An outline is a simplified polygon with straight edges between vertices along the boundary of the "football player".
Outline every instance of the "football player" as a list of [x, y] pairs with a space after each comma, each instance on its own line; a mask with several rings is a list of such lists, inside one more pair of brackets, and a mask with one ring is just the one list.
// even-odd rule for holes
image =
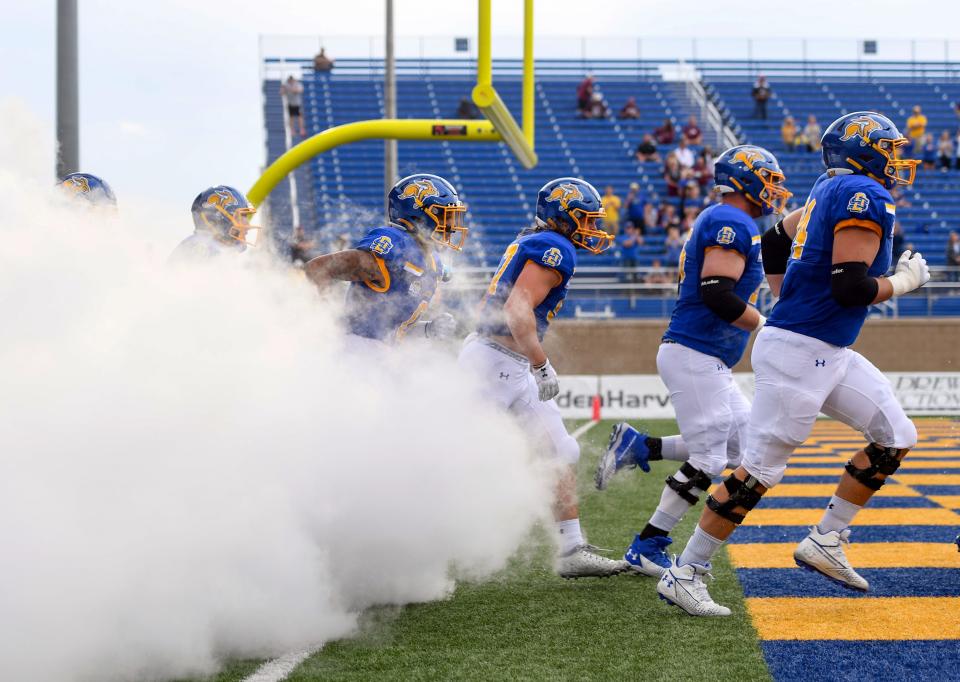
[[598, 467], [596, 482], [601, 489], [617, 469], [636, 465], [649, 472], [649, 460], [688, 455], [678, 471], [667, 478], [657, 509], [626, 551], [624, 558], [636, 572], [657, 578], [671, 565], [665, 549], [673, 541], [668, 535], [726, 467], [736, 468], [740, 461], [751, 406], [733, 379], [731, 369], [743, 355], [751, 331], [762, 328], [765, 317], [754, 307], [764, 275], [761, 259], [761, 235], [755, 220], [762, 216], [782, 213], [791, 194], [784, 186], [785, 178], [774, 155], [760, 147], [745, 145], [729, 149], [716, 159], [714, 173], [721, 201], [701, 212], [679, 257], [679, 297], [657, 355], [657, 368], [670, 394], [681, 436], [655, 440], [623, 423], [614, 426], [609, 446]]
[[437, 253], [437, 247], [446, 247], [458, 251], [463, 248], [468, 231], [462, 222], [466, 209], [454, 187], [442, 177], [428, 174], [417, 174], [400, 179], [388, 194], [389, 225], [372, 229], [350, 249], [320, 256], [309, 261], [304, 267], [305, 275], [323, 290], [337, 279], [350, 282], [346, 302], [346, 325], [351, 334], [378, 342], [394, 343], [412, 332], [430, 338], [445, 339], [455, 332], [457, 321], [447, 312], [427, 322], [419, 320], [429, 306], [446, 271]]
[[250, 224], [250, 220], [257, 210], [243, 193], [231, 186], [219, 185], [204, 190], [192, 201], [191, 212], [195, 228], [194, 233], [182, 241], [171, 254], [170, 261], [177, 262], [208, 259], [224, 254], [238, 254], [243, 252], [249, 244], [254, 246], [259, 228]]
[[59, 187], [70, 195], [83, 198], [95, 206], [103, 206], [115, 208], [117, 204], [116, 196], [108, 183], [98, 176], [89, 173], [75, 172], [67, 175], [60, 181]]
[[869, 443], [851, 457], [822, 518], [796, 548], [794, 557], [799, 566], [818, 572], [848, 588], [866, 591], [869, 584], [851, 567], [843, 549], [854, 516], [897, 469], [906, 452], [917, 443], [917, 430], [897, 401], [890, 383], [866, 358], [849, 348], [857, 337], [871, 305], [916, 290], [929, 280], [929, 270], [920, 253], [904, 252], [893, 275], [884, 277], [891, 264], [895, 205], [888, 189], [913, 183], [917, 161], [899, 157], [908, 143], [889, 118], [874, 112], [856, 112], [839, 117], [823, 134], [822, 151], [826, 172], [818, 178], [795, 225], [771, 229], [764, 265], [777, 279], [784, 272], [780, 297], [751, 352], [756, 385], [742, 465], [712, 492], [692, 538], [658, 584], [659, 595], [693, 615], [720, 616], [731, 612], [711, 599], [702, 578], [711, 557], [767, 491], [781, 480], [791, 452], [807, 438], [820, 411], [862, 432]]
[[580, 528], [575, 469], [580, 453], [578, 442], [567, 433], [554, 397], [559, 393], [558, 377], [540, 344], [549, 324], [561, 307], [577, 262], [577, 248], [597, 254], [610, 246], [612, 237], [596, 226], [604, 214], [599, 194], [591, 184], [576, 178], [566, 177], [550, 181], [538, 192], [535, 227], [523, 231], [507, 248], [483, 298], [478, 331], [468, 337], [459, 357], [460, 365], [479, 376], [491, 400], [518, 417], [534, 446], [550, 453], [563, 468], [554, 505], [560, 539], [559, 575], [569, 578], [615, 575], [627, 569], [626, 563], [602, 557], [586, 541]]

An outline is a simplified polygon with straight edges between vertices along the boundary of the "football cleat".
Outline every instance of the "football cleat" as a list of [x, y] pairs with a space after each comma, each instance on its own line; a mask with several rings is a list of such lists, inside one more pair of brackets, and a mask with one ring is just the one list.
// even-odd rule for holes
[[635, 572], [652, 577], [660, 578], [666, 568], [670, 568], [670, 560], [664, 549], [672, 543], [672, 539], [666, 536], [654, 536], [643, 540], [638, 533], [625, 553], [624, 559]]
[[589, 544], [584, 544], [576, 547], [569, 552], [559, 557], [556, 569], [559, 576], [568, 579], [574, 579], [588, 577], [608, 577], [620, 574], [630, 568], [629, 564], [623, 560], [614, 560], [597, 554], [598, 548]]
[[645, 472], [650, 472], [649, 460], [649, 450], [646, 445], [647, 433], [636, 430], [624, 421], [613, 426], [607, 448], [600, 460], [595, 475], [595, 485], [598, 490], [604, 490], [615, 473], [625, 467], [634, 468], [638, 466]]
[[870, 584], [856, 572], [847, 560], [842, 544], [849, 544], [850, 528], [840, 531], [820, 532], [817, 526], [813, 526], [808, 534], [794, 551], [794, 559], [799, 567], [822, 574], [829, 579], [847, 588], [867, 592]]
[[730, 609], [714, 602], [710, 596], [703, 577], [714, 577], [709, 573], [710, 565], [690, 564], [678, 566], [675, 555], [669, 567], [664, 571], [657, 585], [658, 596], [669, 604], [679, 607], [692, 616], [727, 616], [731, 613]]

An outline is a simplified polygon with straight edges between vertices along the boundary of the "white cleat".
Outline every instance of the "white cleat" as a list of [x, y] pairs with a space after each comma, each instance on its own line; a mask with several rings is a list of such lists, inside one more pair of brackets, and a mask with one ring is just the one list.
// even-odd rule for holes
[[663, 573], [657, 585], [658, 596], [668, 603], [677, 606], [693, 616], [728, 616], [731, 612], [729, 608], [715, 603], [708, 593], [703, 577], [711, 577], [709, 565], [689, 564], [678, 566], [676, 556], [674, 556], [670, 566]]
[[615, 560], [604, 557], [596, 553], [598, 548], [588, 544], [583, 544], [558, 558], [556, 569], [560, 577], [571, 579], [590, 577], [608, 577], [620, 574], [629, 569], [630, 565], [625, 560]]
[[843, 545], [849, 543], [850, 529], [821, 533], [817, 526], [813, 526], [808, 534], [794, 550], [794, 559], [799, 567], [820, 573], [829, 579], [847, 588], [867, 592], [870, 584], [854, 570], [845, 556]]

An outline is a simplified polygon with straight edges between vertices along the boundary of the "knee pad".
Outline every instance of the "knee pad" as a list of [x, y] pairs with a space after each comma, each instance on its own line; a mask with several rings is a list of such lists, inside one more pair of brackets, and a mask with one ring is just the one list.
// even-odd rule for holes
[[678, 472], [687, 477], [687, 481], [682, 482], [678, 480], [672, 475], [665, 479], [665, 483], [682, 499], [691, 505], [696, 505], [699, 501], [699, 497], [692, 492], [693, 489], [708, 490], [712, 482], [710, 475], [705, 472], [694, 467], [687, 462], [683, 462]]
[[761, 482], [755, 477], [748, 474], [747, 479], [742, 481], [732, 474], [723, 481], [729, 497], [722, 503], [712, 496], [708, 496], [707, 505], [711, 510], [723, 518], [738, 525], [743, 522], [745, 515], [734, 511], [737, 506], [747, 511], [752, 510], [761, 499], [762, 493], [756, 491], [756, 486]]
[[852, 477], [866, 487], [874, 491], [878, 490], [885, 484], [885, 479], [877, 478], [878, 474], [888, 476], [896, 472], [900, 465], [899, 456], [907, 450], [890, 447], [884, 447], [871, 442], [864, 450], [870, 462], [869, 466], [862, 468], [856, 466], [852, 459], [847, 462], [845, 469]]
[[578, 463], [581, 453], [578, 441], [571, 436], [568, 436], [555, 445], [556, 454], [559, 460], [566, 464], [575, 465]]

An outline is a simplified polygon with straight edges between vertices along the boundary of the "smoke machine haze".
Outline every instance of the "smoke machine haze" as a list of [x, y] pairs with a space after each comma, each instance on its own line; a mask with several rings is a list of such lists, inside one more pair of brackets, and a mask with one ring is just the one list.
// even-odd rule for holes
[[5, 186], [4, 247], [0, 251], [0, 368], [0, 544], [4, 554], [0, 576], [0, 679], [23, 681], [163, 679], [212, 672], [225, 658], [269, 656], [351, 634], [364, 607], [444, 598], [452, 591], [451, 571], [480, 579], [503, 567], [537, 521], [549, 517], [551, 478], [529, 453], [513, 421], [479, 400], [447, 351], [425, 345], [378, 356], [344, 352], [334, 304], [322, 301], [311, 286], [265, 256], [230, 259], [191, 268], [169, 268], [165, 262], [180, 225], [189, 232], [188, 204], [168, 209], [121, 195], [115, 214], [86, 210], [53, 191], [42, 140], [50, 138], [16, 102], [0, 103], [0, 180]]

